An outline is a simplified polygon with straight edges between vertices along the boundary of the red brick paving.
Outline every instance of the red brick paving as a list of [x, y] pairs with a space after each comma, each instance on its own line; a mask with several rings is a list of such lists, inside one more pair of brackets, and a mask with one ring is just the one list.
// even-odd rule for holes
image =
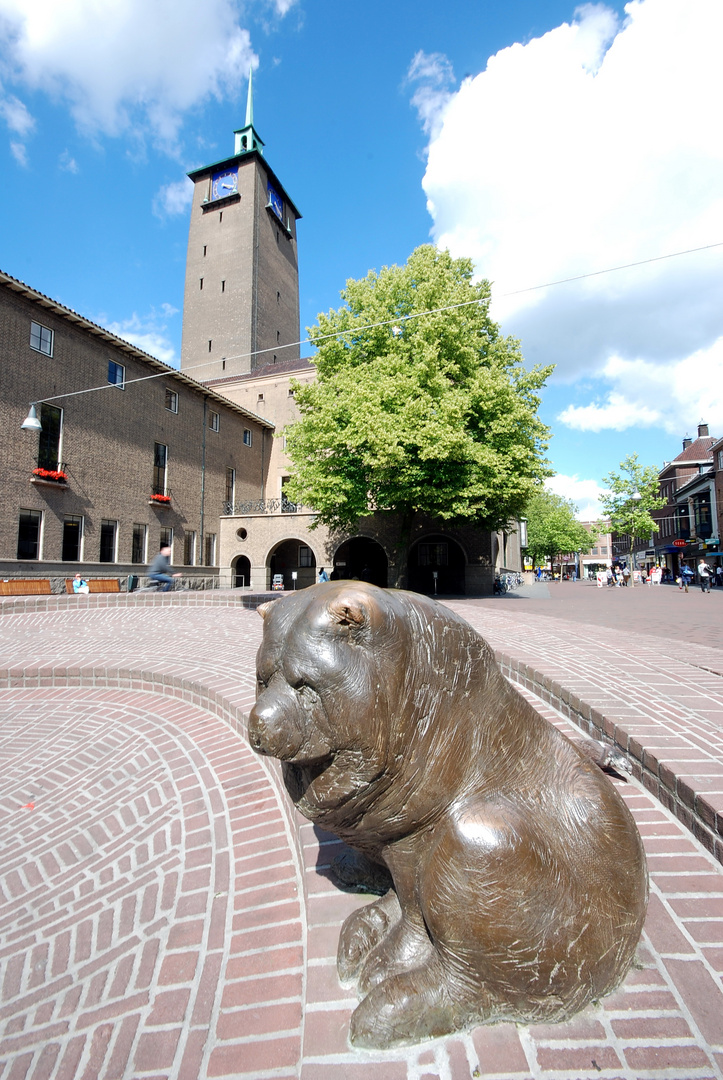
[[[574, 1080], [587, 1077], [686, 1080], [723, 1077], [723, 869], [688, 829], [701, 823], [714, 835], [723, 702], [719, 641], [706, 645], [695, 637], [719, 600], [662, 588], [625, 593], [563, 585], [568, 594], [542, 600], [461, 601], [453, 605], [479, 626], [504, 658], [510, 674], [552, 722], [573, 730], [555, 707], [626, 739], [642, 781], [619, 786], [644, 836], [650, 862], [651, 906], [636, 966], [619, 992], [565, 1024], [530, 1027], [497, 1025], [397, 1052], [353, 1052], [346, 1039], [354, 998], [336, 979], [334, 960], [340, 920], [367, 898], [338, 892], [326, 870], [339, 842], [292, 817], [272, 765], [250, 753], [239, 732], [254, 692], [253, 659], [262, 622], [223, 593], [206, 602], [181, 598], [50, 598], [3, 605], [0, 621], [0, 941], [0, 1079], [244, 1077], [307, 1080], [460, 1080], [479, 1076], [495, 1080]], [[666, 615], [680, 635], [676, 641], [651, 628], [650, 612]], [[654, 776], [657, 794], [674, 789], [671, 813], [650, 790]], [[619, 615], [625, 602], [625, 631], [604, 622]]]

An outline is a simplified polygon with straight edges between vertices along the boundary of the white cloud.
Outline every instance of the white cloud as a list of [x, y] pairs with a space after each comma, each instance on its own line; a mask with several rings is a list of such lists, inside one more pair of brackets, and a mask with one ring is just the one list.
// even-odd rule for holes
[[112, 4], [93, 0], [33, 0], [0, 0], [0, 46], [5, 46], [7, 78], [33, 90], [41, 90], [68, 104], [77, 124], [85, 133], [117, 136], [130, 131], [140, 136], [149, 135], [169, 148], [176, 137], [185, 112], [212, 96], [218, 98], [237, 93], [251, 66], [257, 65], [248, 31], [240, 26], [235, 0], [159, 0], [115, 0]]
[[274, 0], [274, 5], [276, 12], [280, 17], [284, 17], [292, 7], [296, 4], [297, 0]]
[[0, 99], [0, 115], [10, 130], [24, 138], [32, 132], [35, 126], [35, 120], [23, 102], [16, 97], [12, 96]]
[[578, 508], [576, 516], [580, 521], [593, 521], [599, 519], [603, 514], [603, 510], [599, 500], [602, 490], [596, 480], [581, 479], [576, 475], [571, 476], [562, 474], [558, 474], [546, 481], [546, 487], [551, 491], [573, 502]]
[[424, 131], [434, 139], [439, 133], [442, 126], [445, 108], [452, 98], [451, 88], [454, 82], [454, 75], [452, 67], [447, 57], [440, 53], [427, 54], [420, 50], [415, 55], [407, 73], [406, 80], [408, 84], [418, 84], [410, 102], [416, 109]]
[[25, 145], [16, 141], [11, 141], [10, 144], [11, 153], [20, 166], [26, 167], [28, 163], [27, 151]]
[[708, 423], [712, 431], [723, 431], [723, 337], [719, 337], [712, 345], [674, 363], [662, 365], [643, 359], [627, 360], [616, 357], [607, 362], [604, 371], [605, 378], [613, 387], [602, 399], [585, 406], [569, 406], [559, 414], [558, 420], [567, 426], [581, 431], [622, 430], [634, 427], [660, 427], [673, 436], [684, 430], [694, 430], [699, 422]]
[[567, 420], [618, 427], [629, 420], [680, 430], [701, 400], [690, 393], [664, 400], [630, 392], [617, 365], [628, 364], [661, 393], [681, 380], [692, 357], [710, 351], [723, 335], [723, 305], [719, 302], [723, 248], [504, 298], [502, 293], [723, 241], [723, 144], [717, 135], [723, 76], [718, 47], [723, 35], [723, 4], [716, 0], [631, 0], [623, 22], [601, 3], [579, 8], [573, 21], [523, 45], [518, 43], [490, 58], [484, 72], [469, 80], [422, 121], [432, 132], [424, 181], [437, 244], [473, 258], [480, 274], [493, 280], [493, 313], [506, 331], [519, 336], [528, 362], [557, 363], [556, 381], [601, 377], [604, 401], [591, 404], [587, 413], [568, 409]]
[[59, 166], [61, 170], [75, 174], [79, 173], [79, 167], [75, 159], [71, 155], [69, 151], [66, 148], [59, 157]]
[[160, 315], [154, 308], [142, 317], [134, 312], [132, 316], [119, 321], [108, 321], [104, 315], [100, 315], [98, 319], [99, 324], [104, 326], [112, 333], [120, 337], [165, 363], [171, 366], [178, 367], [178, 361], [174, 347], [168, 335], [167, 320], [177, 314], [179, 310], [164, 302]]
[[162, 186], [156, 194], [153, 201], [153, 210], [157, 217], [175, 216], [186, 213], [192, 202], [194, 187], [193, 183], [187, 176], [182, 179]]

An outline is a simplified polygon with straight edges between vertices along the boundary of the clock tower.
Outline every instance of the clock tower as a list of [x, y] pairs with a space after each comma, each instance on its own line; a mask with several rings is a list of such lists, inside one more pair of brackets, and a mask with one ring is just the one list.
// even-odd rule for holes
[[299, 297], [296, 223], [301, 216], [264, 156], [263, 144], [253, 124], [252, 77], [250, 73], [245, 125], [234, 133], [234, 154], [188, 174], [194, 185], [186, 266], [181, 367], [202, 383], [246, 373], [275, 362], [299, 360]]

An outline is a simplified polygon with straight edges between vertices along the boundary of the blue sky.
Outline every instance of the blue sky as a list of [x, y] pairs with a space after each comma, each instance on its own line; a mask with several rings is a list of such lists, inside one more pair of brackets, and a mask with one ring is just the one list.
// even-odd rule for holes
[[[346, 4], [333, 0], [160, 0], [62, 0], [0, 0], [0, 150], [4, 195], [0, 212], [0, 267], [172, 364], [179, 355], [189, 202], [185, 172], [232, 152], [232, 130], [243, 122], [249, 64], [254, 66], [255, 121], [271, 164], [304, 216], [299, 227], [302, 328], [338, 302], [344, 281], [386, 264], [404, 262], [415, 246], [432, 240], [474, 260], [479, 273], [493, 281], [493, 315], [519, 338], [528, 362], [557, 363], [541, 412], [555, 433], [549, 453], [559, 475], [553, 484], [591, 514], [598, 481], [630, 452], [649, 465], [674, 457], [701, 420], [723, 435], [723, 246], [660, 261], [661, 256], [723, 242], [723, 158], [719, 118], [723, 73], [716, 51], [723, 36], [723, 5], [717, 0], [652, 0], [584, 5], [540, 0], [424, 0]], [[647, 265], [526, 293], [518, 290], [648, 259]]]

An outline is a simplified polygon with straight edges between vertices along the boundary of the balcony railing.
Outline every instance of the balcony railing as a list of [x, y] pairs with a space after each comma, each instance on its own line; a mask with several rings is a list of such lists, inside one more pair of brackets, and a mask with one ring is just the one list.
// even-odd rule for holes
[[170, 489], [166, 487], [156, 487], [154, 486], [149, 497], [149, 503], [154, 505], [163, 506], [169, 505], [172, 500], [172, 493]]
[[222, 510], [223, 516], [235, 515], [240, 516], [287, 513], [292, 514], [300, 513], [304, 511], [310, 512], [309, 508], [305, 508], [300, 504], [294, 503], [284, 498], [278, 499], [254, 500], [240, 503], [224, 502]]

